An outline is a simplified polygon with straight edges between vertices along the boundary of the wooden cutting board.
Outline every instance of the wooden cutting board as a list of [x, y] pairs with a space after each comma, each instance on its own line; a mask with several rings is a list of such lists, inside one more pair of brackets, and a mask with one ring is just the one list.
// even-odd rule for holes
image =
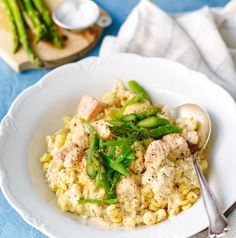
[[[99, 39], [103, 31], [103, 28], [95, 24], [94, 26], [82, 32], [78, 33], [72, 32], [58, 27], [58, 31], [61, 35], [63, 39], [64, 45], [63, 49], [59, 49], [50, 43], [48, 42], [40, 42], [36, 45], [32, 46], [39, 57], [44, 63], [44, 68], [54, 67], [77, 60], [86, 54], [95, 46]], [[29, 61], [27, 56], [22, 46], [14, 55], [12, 52], [12, 34], [10, 30], [10, 26], [7, 17], [5, 13], [4, 8], [0, 0], [0, 57], [11, 67], [18, 72], [29, 69], [39, 68], [33, 64]], [[45, 0], [45, 4], [52, 10], [63, 0]], [[100, 9], [102, 15], [109, 15], [102, 9]]]

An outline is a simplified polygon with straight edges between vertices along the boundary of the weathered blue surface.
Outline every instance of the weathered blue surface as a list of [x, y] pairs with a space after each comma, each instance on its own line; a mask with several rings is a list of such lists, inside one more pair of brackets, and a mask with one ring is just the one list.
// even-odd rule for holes
[[[0, 121], [6, 113], [12, 102], [20, 92], [29, 86], [37, 82], [37, 81], [50, 70], [31, 70], [20, 74], [16, 73], [0, 59]], [[44, 235], [24, 222], [16, 212], [12, 209], [3, 196], [0, 191], [0, 238], [44, 238]], [[113, 19], [113, 24], [103, 33], [106, 34], [114, 35], [118, 32], [119, 28], [133, 7], [137, 4], [138, 0], [97, 0], [96, 2], [102, 7], [110, 13]], [[225, 0], [173, 0], [156, 0], [160, 7], [168, 12], [178, 12], [194, 10], [205, 5], [214, 6], [223, 6], [229, 1]], [[89, 54], [90, 55], [97, 55], [100, 44]]]

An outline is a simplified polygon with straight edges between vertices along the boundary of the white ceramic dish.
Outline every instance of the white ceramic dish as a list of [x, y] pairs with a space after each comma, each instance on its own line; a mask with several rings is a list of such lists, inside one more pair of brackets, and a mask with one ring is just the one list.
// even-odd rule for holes
[[98, 5], [94, 2], [89, 0], [67, 0], [58, 5], [54, 10], [52, 16], [53, 19], [56, 24], [65, 29], [76, 31], [80, 31], [85, 29], [93, 25], [98, 19], [100, 14]]
[[85, 93], [98, 97], [111, 89], [115, 79], [120, 78], [126, 83], [129, 79], [134, 79], [144, 85], [155, 101], [173, 105], [185, 102], [195, 102], [201, 104], [210, 114], [212, 121], [213, 133], [212, 131], [209, 177], [209, 183], [220, 202], [221, 206], [225, 210], [236, 201], [236, 191], [235, 187], [236, 175], [235, 171], [236, 165], [235, 155], [236, 151], [235, 141], [236, 129], [236, 107], [232, 98], [225, 90], [209, 81], [204, 75], [188, 69], [180, 64], [163, 59], [145, 58], [134, 55], [120, 54], [103, 58], [91, 57], [76, 63], [65, 65], [52, 71], [35, 85], [27, 89], [15, 100], [8, 113], [2, 121], [0, 133], [0, 177], [2, 191], [9, 202], [23, 218], [27, 222], [50, 237], [61, 238], [81, 237], [92, 238], [104, 237], [123, 238], [165, 237], [178, 238], [188, 237], [207, 227], [207, 219], [201, 199], [190, 209], [178, 215], [175, 219], [166, 221], [154, 226], [135, 229], [110, 229], [100, 228], [84, 225], [84, 221], [71, 214], [61, 212], [57, 206], [55, 196], [47, 187], [39, 158], [45, 150], [44, 137], [62, 126], [62, 116], [66, 114], [73, 114], [81, 97]]

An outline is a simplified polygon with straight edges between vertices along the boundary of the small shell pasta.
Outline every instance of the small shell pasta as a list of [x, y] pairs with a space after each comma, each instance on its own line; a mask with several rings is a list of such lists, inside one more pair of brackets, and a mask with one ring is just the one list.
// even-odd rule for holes
[[55, 139], [55, 143], [54, 144], [57, 148], [61, 148], [64, 144], [66, 139], [66, 137], [65, 133], [60, 133], [56, 135]]
[[[101, 103], [104, 109], [88, 122], [96, 132], [99, 138], [98, 153], [95, 154], [93, 163], [97, 163], [95, 171], [96, 179], [88, 175], [86, 170], [90, 145], [92, 134], [84, 121], [79, 115], [64, 116], [64, 128], [59, 130], [52, 135], [46, 136], [46, 150], [39, 159], [41, 163], [49, 189], [55, 193], [58, 205], [62, 210], [70, 212], [96, 223], [117, 226], [133, 227], [154, 225], [174, 216], [191, 207], [198, 199], [200, 195], [200, 188], [192, 160], [192, 155], [188, 144], [197, 144], [199, 140], [198, 130], [200, 126], [199, 121], [193, 118], [182, 118], [175, 121], [172, 112], [172, 108], [167, 105], [158, 105], [158, 108], [140, 95], [135, 94], [126, 89], [121, 82], [117, 81], [112, 91], [107, 93], [102, 98]], [[114, 187], [110, 187], [113, 197], [107, 190], [107, 186], [102, 186], [100, 175], [102, 166], [106, 172], [108, 182], [113, 185], [112, 173], [117, 172], [108, 167], [109, 163], [103, 160], [103, 155], [109, 155], [111, 147], [105, 145], [107, 141], [120, 138], [112, 132], [110, 120], [114, 118], [120, 120], [121, 115], [130, 114], [135, 117], [135, 127], [140, 118], [132, 113], [142, 113], [148, 109], [152, 115], [167, 119], [169, 124], [180, 126], [183, 130], [178, 133], [169, 134], [159, 139], [149, 138], [136, 140], [128, 145], [133, 152], [132, 159], [122, 158], [120, 153], [125, 147], [117, 146], [114, 150], [112, 157], [120, 156], [121, 161], [130, 163], [127, 169], [129, 176], [118, 174], [120, 178]], [[199, 153], [198, 159], [200, 167], [204, 171], [209, 167], [206, 158], [206, 151]], [[103, 203], [93, 200], [106, 200], [115, 197], [119, 203], [111, 204]], [[127, 106], [130, 100], [134, 102]], [[92, 99], [95, 105], [97, 100]], [[124, 172], [124, 168], [118, 168]], [[125, 139], [121, 136], [121, 141]], [[77, 201], [82, 199], [87, 201]]]
[[191, 191], [187, 194], [186, 198], [189, 202], [193, 203], [198, 199], [198, 195], [192, 191]]
[[157, 221], [158, 223], [166, 219], [167, 217], [167, 213], [165, 209], [158, 209], [157, 212]]
[[150, 212], [151, 211], [146, 211], [143, 216], [143, 220], [144, 224], [148, 225], [152, 225], [156, 223], [157, 219], [157, 217], [156, 213]]

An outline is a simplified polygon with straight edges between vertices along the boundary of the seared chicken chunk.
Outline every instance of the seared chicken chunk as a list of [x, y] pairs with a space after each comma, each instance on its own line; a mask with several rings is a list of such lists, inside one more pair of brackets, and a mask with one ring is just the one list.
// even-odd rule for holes
[[82, 98], [80, 103], [78, 107], [77, 115], [81, 118], [87, 120], [91, 120], [95, 118], [99, 113], [103, 111], [105, 105], [99, 102], [94, 98], [90, 96], [86, 95], [85, 94]]
[[145, 154], [145, 168], [152, 167], [156, 170], [157, 170], [164, 165], [165, 162], [169, 152], [169, 148], [166, 143], [165, 143], [161, 140], [158, 140], [154, 141], [149, 145]]
[[171, 134], [164, 136], [162, 140], [153, 141], [149, 146], [146, 152], [145, 157], [145, 162], [146, 170], [143, 176], [142, 180], [142, 184], [146, 186], [151, 186], [153, 192], [158, 199], [165, 197], [173, 192], [175, 188], [175, 171], [176, 171], [174, 162], [178, 159], [182, 159], [186, 158], [190, 155], [190, 151], [187, 143], [185, 139], [178, 134]]
[[55, 156], [59, 158], [64, 160], [64, 163], [65, 167], [69, 167], [72, 166], [72, 165], [83, 157], [85, 153], [85, 147], [79, 147], [76, 145], [72, 143], [67, 143], [69, 144], [65, 144], [60, 150], [56, 152]]
[[168, 157], [170, 160], [174, 161], [177, 159], [182, 159], [189, 156], [190, 155], [190, 151], [188, 147], [188, 145], [186, 141], [183, 137], [178, 134], [170, 134], [165, 136], [164, 136], [162, 140], [167, 146], [169, 148], [169, 152]]
[[171, 134], [164, 136], [162, 140], [158, 140], [154, 141], [149, 145], [145, 155], [145, 164], [147, 168], [150, 165], [156, 169], [158, 169], [164, 165], [165, 165], [167, 159], [174, 161], [179, 158], [183, 158], [188, 156], [190, 155], [190, 151], [187, 144], [186, 140], [178, 134]]

